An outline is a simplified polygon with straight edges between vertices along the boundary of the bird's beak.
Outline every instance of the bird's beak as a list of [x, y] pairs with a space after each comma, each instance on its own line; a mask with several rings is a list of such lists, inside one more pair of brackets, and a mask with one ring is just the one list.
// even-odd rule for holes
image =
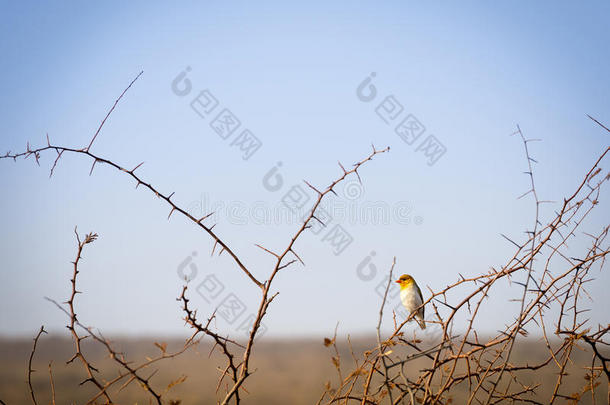
[[401, 280], [395, 280], [395, 282], [400, 284], [401, 282]]

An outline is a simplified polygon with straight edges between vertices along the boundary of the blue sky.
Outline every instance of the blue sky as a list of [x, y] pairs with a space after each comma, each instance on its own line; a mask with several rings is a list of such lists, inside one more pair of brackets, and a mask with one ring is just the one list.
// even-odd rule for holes
[[[593, 2], [585, 6], [567, 2], [422, 3], [408, 2], [310, 2], [306, 4], [229, 2], [185, 2], [180, 7], [145, 2], [29, 4], [3, 2], [0, 17], [0, 150], [22, 150], [26, 144], [43, 145], [47, 133], [56, 144], [85, 146], [116, 97], [141, 70], [145, 72], [121, 102], [91, 149], [130, 168], [145, 160], [138, 172], [164, 192], [176, 191], [175, 201], [195, 209], [202, 200], [235, 208], [232, 216], [220, 214], [217, 229], [262, 279], [268, 272], [270, 261], [253, 243], [280, 250], [295, 229], [295, 223], [259, 223], [242, 214], [256, 207], [281, 207], [282, 196], [303, 179], [322, 187], [339, 174], [337, 159], [347, 165], [367, 155], [371, 144], [392, 149], [362, 169], [363, 188], [350, 181], [360, 198], [342, 204], [374, 203], [384, 207], [411, 207], [406, 220], [383, 224], [341, 223], [354, 240], [338, 257], [320, 237], [309, 235], [299, 247], [306, 264], [279, 275], [276, 286], [281, 293], [265, 320], [270, 336], [320, 335], [331, 333], [338, 320], [344, 333], [365, 333], [375, 326], [379, 300], [374, 290], [395, 254], [399, 273], [412, 273], [421, 285], [438, 288], [456, 279], [458, 272], [472, 275], [502, 264], [513, 251], [500, 233], [520, 238], [533, 221], [533, 201], [515, 198], [529, 188], [521, 142], [510, 135], [518, 123], [528, 137], [544, 139], [533, 146], [537, 186], [542, 200], [558, 200], [570, 193], [610, 140], [585, 114], [610, 123], [609, 101], [607, 2]], [[258, 294], [225, 256], [210, 258], [211, 240], [179, 216], [167, 221], [168, 208], [120, 174], [100, 165], [89, 178], [90, 162], [78, 156], [64, 156], [51, 180], [47, 176], [54, 156], [44, 155], [39, 169], [31, 162], [0, 162], [1, 215], [0, 334], [29, 334], [42, 324], [59, 331], [66, 319], [42, 297], [65, 300], [75, 247], [73, 228], [100, 233], [100, 239], [86, 251], [81, 277], [80, 319], [111, 334], [176, 334], [185, 331], [176, 299], [181, 287], [176, 268], [194, 252], [198, 275], [192, 283], [194, 301], [204, 314], [214, 310], [194, 290], [211, 273], [226, 287], [219, 298], [234, 292], [247, 309], [231, 326], [220, 320], [217, 326], [237, 335], [240, 323], [256, 306]], [[219, 102], [217, 109], [228, 108], [263, 144], [249, 160], [210, 127], [213, 116], [201, 118], [189, 106], [194, 97], [206, 88]], [[434, 134], [447, 151], [432, 167], [417, 146], [404, 143], [376, 113], [377, 104], [390, 95], [404, 107], [401, 117], [412, 114], [427, 128], [421, 139]], [[502, 326], [496, 317], [520, 291], [503, 288], [482, 313], [482, 328], [492, 331]], [[610, 281], [607, 272], [597, 274], [598, 284], [592, 288], [594, 321], [606, 322], [609, 302], [601, 287]], [[377, 98], [368, 104], [355, 96], [358, 85], [373, 72]], [[181, 98], [172, 91], [172, 80], [188, 67], [193, 92]], [[356, 268], [374, 251], [378, 275], [368, 282], [358, 277]], [[265, 189], [262, 178], [279, 162], [284, 185], [278, 192]], [[584, 226], [593, 232], [609, 222], [604, 191], [601, 206]]]

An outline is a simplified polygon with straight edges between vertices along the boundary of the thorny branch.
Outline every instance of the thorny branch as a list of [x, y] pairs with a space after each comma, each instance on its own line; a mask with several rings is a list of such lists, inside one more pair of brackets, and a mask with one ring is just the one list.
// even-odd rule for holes
[[[416, 337], [408, 338], [402, 330], [415, 314], [397, 323], [394, 313], [394, 330], [386, 340], [381, 339], [381, 324], [395, 259], [390, 270], [390, 278], [381, 306], [377, 328], [377, 344], [359, 359], [350, 348], [355, 367], [351, 373], [343, 374], [335, 337], [324, 344], [335, 347], [334, 361], [339, 377], [338, 387], [327, 386], [318, 403], [328, 404], [358, 402], [362, 404], [439, 403], [450, 403], [454, 391], [465, 384], [468, 388], [468, 403], [494, 404], [506, 401], [540, 403], [536, 396], [539, 384], [527, 384], [527, 375], [548, 367], [556, 369], [558, 378], [548, 403], [561, 399], [579, 399], [575, 394], [562, 393], [562, 383], [568, 369], [573, 348], [581, 341], [589, 346], [593, 354], [587, 384], [580, 395], [590, 391], [593, 398], [597, 380], [604, 373], [610, 385], [607, 356], [609, 325], [599, 325], [595, 331], [582, 316], [587, 284], [592, 281], [591, 269], [602, 268], [609, 250], [606, 241], [609, 230], [608, 224], [595, 234], [583, 234], [590, 239], [588, 248], [576, 256], [568, 247], [568, 239], [575, 240], [583, 222], [598, 205], [601, 188], [610, 178], [610, 174], [601, 177], [601, 164], [610, 149], [604, 151], [570, 197], [565, 198], [550, 220], [543, 225], [540, 208], [545, 201], [539, 200], [533, 176], [533, 160], [528, 145], [535, 139], [526, 139], [521, 129], [516, 127], [524, 146], [531, 188], [519, 198], [532, 194], [535, 201], [535, 220], [532, 228], [520, 243], [502, 234], [515, 248], [515, 252], [501, 268], [466, 277], [460, 274], [459, 279], [438, 291], [433, 291], [423, 305], [432, 306], [432, 318], [426, 321], [441, 329], [440, 341], [426, 342]], [[197, 311], [189, 306], [185, 285], [179, 298], [186, 323], [195, 331], [180, 351], [167, 354], [163, 345], [161, 355], [134, 366], [101, 335], [79, 323], [74, 306], [77, 289], [78, 268], [83, 248], [98, 237], [91, 232], [82, 241], [75, 229], [78, 245], [67, 308], [49, 299], [70, 317], [69, 328], [75, 343], [75, 353], [69, 362], [79, 359], [87, 375], [82, 384], [89, 382], [98, 389], [88, 403], [103, 399], [106, 404], [113, 404], [108, 392], [117, 382], [124, 381], [123, 387], [135, 381], [161, 405], [163, 396], [150, 386], [151, 375], [145, 378], [141, 372], [156, 362], [179, 355], [197, 343], [199, 334], [208, 335], [227, 360], [226, 368], [221, 369], [217, 392], [226, 378], [231, 381], [219, 404], [225, 405], [232, 401], [239, 405], [246, 380], [253, 372], [250, 368], [250, 359], [261, 323], [278, 292], [271, 292], [272, 283], [279, 272], [302, 260], [296, 251], [296, 243], [313, 221], [326, 225], [315, 215], [324, 197], [335, 192], [334, 187], [352, 174], [361, 180], [358, 170], [377, 155], [390, 149], [375, 150], [348, 170], [339, 162], [342, 173], [325, 188], [320, 189], [304, 181], [318, 196], [309, 214], [281, 252], [274, 252], [257, 243], [259, 248], [275, 257], [275, 263], [265, 281], [261, 282], [230, 247], [204, 222], [211, 214], [196, 218], [172, 200], [174, 193], [163, 193], [135, 172], [144, 162], [131, 169], [91, 152], [91, 147], [120, 100], [140, 76], [141, 72], [114, 102], [85, 148], [69, 147], [52, 144], [48, 136], [46, 146], [32, 149], [28, 143], [23, 153], [6, 153], [1, 159], [33, 158], [39, 165], [42, 152], [56, 152], [50, 172], [51, 177], [59, 161], [66, 152], [92, 159], [91, 174], [97, 163], [105, 164], [123, 173], [164, 201], [170, 208], [168, 220], [175, 211], [187, 218], [211, 237], [220, 254], [226, 252], [237, 266], [261, 291], [260, 303], [246, 343], [242, 344], [211, 329], [215, 311], [202, 323], [197, 318]], [[516, 318], [495, 336], [485, 339], [477, 333], [476, 321], [481, 307], [504, 279], [522, 287]], [[536, 327], [541, 331], [549, 354], [544, 360], [532, 364], [510, 361], [517, 336], [526, 336]], [[114, 378], [104, 380], [82, 351], [81, 342], [88, 337], [101, 344], [121, 370]], [[28, 365], [28, 382], [33, 403], [37, 405], [31, 382], [32, 362], [38, 339], [43, 332], [42, 327], [35, 339]], [[457, 314], [467, 314], [467, 325], [458, 325], [459, 335], [453, 332]], [[552, 341], [547, 331], [552, 322], [555, 326], [554, 335], [565, 337], [559, 346]], [[418, 358], [428, 363], [415, 374], [408, 367]], [[525, 275], [525, 282], [512, 280], [521, 275]], [[552, 310], [560, 314], [548, 321]], [[604, 129], [609, 130], [598, 121], [589, 117]], [[50, 379], [53, 385], [52, 372], [49, 364]]]
[[[405, 402], [411, 404], [451, 403], [453, 392], [468, 391], [467, 403], [492, 404], [508, 402], [552, 403], [561, 398], [576, 401], [588, 391], [594, 399], [598, 380], [603, 372], [609, 385], [607, 350], [610, 345], [610, 325], [599, 325], [595, 331], [582, 316], [587, 310], [581, 304], [588, 296], [585, 286], [593, 280], [591, 272], [594, 267], [601, 270], [610, 251], [606, 240], [610, 227], [606, 224], [596, 234], [581, 233], [591, 241], [583, 253], [577, 256], [568, 246], [568, 238], [574, 246], [582, 223], [599, 204], [600, 191], [610, 178], [610, 173], [603, 176], [601, 164], [610, 151], [610, 147], [604, 150], [571, 196], [565, 198], [550, 220], [544, 225], [541, 219], [541, 205], [548, 202], [538, 199], [533, 172], [534, 158], [530, 155], [529, 143], [536, 140], [526, 138], [518, 126], [515, 134], [519, 134], [524, 147], [531, 188], [519, 198], [531, 194], [536, 202], [533, 228], [527, 231], [525, 241], [517, 242], [503, 235], [516, 249], [515, 254], [499, 269], [467, 277], [460, 274], [458, 280], [437, 291], [430, 290], [431, 294], [424, 304], [434, 308], [433, 317], [426, 322], [438, 325], [442, 333], [440, 339], [407, 338], [402, 330], [414, 313], [400, 323], [395, 323], [394, 331], [386, 341], [379, 339], [376, 348], [364, 351], [362, 361], [356, 361], [356, 368], [336, 387], [328, 386], [318, 404], [348, 403], [399, 404]], [[519, 309], [514, 320], [495, 336], [484, 340], [477, 332], [475, 323], [481, 307], [504, 278], [522, 288], [518, 301]], [[580, 340], [591, 347], [592, 359], [585, 386], [580, 394], [562, 392], [563, 380], [571, 361], [569, 356]], [[510, 359], [517, 337], [527, 337], [533, 329], [540, 329], [549, 354], [542, 361], [520, 364]], [[526, 383], [541, 370], [553, 367], [558, 377], [548, 400], [540, 402], [539, 385]], [[555, 336], [568, 336], [558, 345], [547, 336], [547, 327], [552, 323], [556, 324]], [[417, 372], [405, 367], [417, 359], [425, 359], [429, 363]], [[467, 314], [467, 325], [454, 325], [458, 313]], [[459, 337], [451, 332], [456, 326], [462, 331]], [[524, 282], [512, 280], [520, 275], [525, 277]], [[380, 305], [383, 312], [385, 297]]]
[[[348, 176], [355, 175], [361, 180], [359, 170], [366, 162], [370, 161], [377, 155], [389, 151], [389, 147], [381, 150], [372, 147], [372, 152], [364, 159], [356, 163], [348, 170], [339, 162], [342, 174], [321, 191], [307, 182], [304, 182], [319, 195], [308, 216], [290, 240], [285, 249], [278, 254], [258, 245], [262, 249], [276, 256], [276, 262], [265, 283], [259, 281], [237, 255], [213, 230], [215, 224], [209, 226], [203, 223], [211, 214], [207, 214], [200, 218], [195, 218], [172, 200], [174, 193], [164, 194], [136, 173], [142, 162], [130, 170], [110, 160], [91, 152], [90, 148], [98, 136], [105, 123], [123, 96], [140, 76], [141, 71], [115, 101], [88, 144], [86, 148], [69, 147], [52, 144], [47, 134], [47, 145], [39, 148], [31, 148], [28, 142], [24, 152], [16, 153], [7, 152], [1, 159], [11, 159], [15, 161], [21, 157], [26, 159], [33, 155], [37, 165], [43, 152], [54, 151], [56, 155], [49, 176], [52, 176], [59, 161], [66, 152], [87, 157], [92, 160], [90, 176], [97, 163], [105, 164], [127, 175], [136, 182], [136, 187], [143, 186], [168, 204], [170, 208], [168, 220], [174, 212], [178, 212], [193, 222], [210, 236], [214, 242], [213, 254], [219, 245], [219, 254], [226, 252], [243, 272], [261, 291], [261, 300], [247, 342], [242, 345], [211, 330], [210, 323], [215, 316], [211, 316], [205, 324], [199, 322], [196, 317], [196, 311], [189, 309], [185, 286], [179, 299], [182, 303], [186, 322], [196, 331], [184, 347], [193, 344], [196, 336], [200, 333], [210, 336], [228, 359], [228, 364], [220, 378], [219, 385], [227, 375], [231, 378], [232, 384], [221, 403], [226, 405], [234, 397], [236, 404], [240, 402], [239, 390], [252, 372], [249, 368], [250, 359], [257, 333], [270, 305], [279, 293], [271, 293], [272, 283], [278, 273], [298, 261], [304, 265], [303, 259], [294, 251], [296, 242], [310, 226], [312, 220], [322, 222], [315, 214], [324, 197], [331, 193], [336, 194], [334, 188]], [[82, 243], [76, 234], [79, 245], [77, 257], [74, 263], [74, 274], [72, 280], [72, 295], [68, 302], [70, 321], [69, 328], [75, 341], [76, 355], [70, 360], [80, 359], [88, 375], [86, 382], [94, 384], [99, 392], [90, 402], [96, 401], [101, 395], [107, 403], [112, 403], [108, 393], [108, 388], [122, 378], [129, 375], [133, 379], [137, 380], [148, 390], [158, 403], [162, 403], [159, 395], [148, 386], [148, 379], [140, 376], [137, 372], [139, 368], [131, 368], [120, 354], [114, 351], [107, 340], [79, 323], [74, 310], [74, 300], [76, 293], [76, 278], [81, 252], [85, 244], [92, 242], [97, 235], [89, 234]], [[104, 383], [94, 376], [97, 371], [85, 357], [79, 343], [88, 336], [104, 345], [111, 356], [125, 371], [114, 380]], [[230, 350], [243, 349], [240, 362]], [[77, 332], [75, 326], [81, 326], [88, 334], [82, 337]], [[50, 300], [63, 310], [66, 310], [54, 301]], [[289, 254], [296, 259], [288, 258]]]
[[251, 353], [257, 332], [269, 306], [278, 293], [269, 296], [271, 284], [280, 270], [282, 270], [295, 262], [289, 262], [285, 266], [283, 262], [287, 255], [291, 253], [302, 263], [304, 263], [294, 250], [294, 246], [296, 242], [307, 228], [308, 230], [310, 221], [314, 219], [316, 211], [320, 205], [324, 197], [330, 193], [335, 193], [334, 188], [337, 184], [341, 183], [348, 175], [355, 174], [359, 177], [358, 171], [362, 165], [371, 160], [377, 155], [389, 151], [389, 147], [378, 151], [373, 145], [372, 151], [367, 157], [353, 165], [353, 169], [347, 170], [339, 163], [344, 173], [332, 182], [322, 191], [317, 190], [316, 188], [310, 185], [312, 189], [317, 192], [318, 197], [303, 223], [291, 239], [284, 251], [276, 257], [276, 264], [271, 274], [264, 284], [261, 301], [247, 342], [240, 368], [239, 378], [234, 382], [234, 386], [227, 394], [220, 405], [226, 405], [246, 379], [251, 374], [248, 367]]
[[[94, 233], [88, 233], [82, 241], [75, 227], [75, 233], [77, 241], [77, 253], [76, 258], [73, 262], [73, 274], [71, 280], [71, 294], [69, 300], [65, 303], [68, 307], [67, 311], [61, 304], [49, 298], [45, 298], [54, 304], [63, 312], [69, 316], [70, 322], [67, 327], [72, 335], [75, 346], [74, 356], [66, 363], [70, 363], [79, 358], [87, 375], [86, 379], [79, 384], [82, 385], [88, 382], [93, 384], [99, 390], [86, 404], [94, 404], [102, 396], [107, 404], [114, 404], [109, 394], [109, 389], [122, 380], [127, 379], [121, 389], [128, 385], [133, 381], [137, 381], [142, 388], [154, 398], [157, 404], [162, 404], [162, 396], [150, 384], [150, 379], [156, 373], [154, 372], [146, 378], [140, 373], [151, 365], [162, 360], [173, 358], [183, 353], [195, 343], [189, 340], [185, 343], [184, 347], [174, 353], [167, 353], [163, 345], [157, 345], [161, 350], [161, 354], [144, 362], [139, 365], [135, 366], [125, 358], [124, 354], [114, 349], [111, 343], [99, 332], [95, 332], [89, 327], [84, 326], [77, 318], [75, 307], [75, 296], [81, 292], [77, 290], [77, 276], [80, 272], [79, 267], [83, 250], [86, 245], [95, 241], [99, 236]], [[109, 380], [104, 380], [99, 377], [100, 372], [86, 357], [82, 349], [81, 342], [87, 338], [91, 338], [103, 346], [113, 361], [122, 369], [117, 376]], [[77, 331], [77, 326], [86, 333], [81, 336]]]
[[36, 349], [38, 341], [40, 337], [43, 333], [48, 333], [44, 330], [44, 326], [41, 326], [40, 330], [34, 339], [33, 347], [29, 357], [28, 364], [28, 373], [27, 378], [29, 390], [32, 401], [34, 405], [38, 405], [35, 397], [34, 390], [32, 385], [31, 376], [35, 371], [32, 367], [32, 362]]

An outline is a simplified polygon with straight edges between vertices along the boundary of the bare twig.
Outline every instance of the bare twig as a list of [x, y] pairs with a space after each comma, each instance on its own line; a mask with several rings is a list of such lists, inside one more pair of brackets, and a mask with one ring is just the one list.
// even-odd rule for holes
[[31, 376], [35, 371], [32, 367], [32, 362], [39, 338], [44, 333], [48, 333], [44, 329], [44, 324], [40, 329], [35, 338], [34, 337], [34, 342], [33, 347], [30, 354], [28, 362], [28, 373], [27, 378], [31, 399], [34, 405], [38, 405], [35, 397], [34, 390], [32, 385]]
[[123, 91], [119, 97], [117, 98], [112, 106], [100, 124], [87, 147], [86, 146], [85, 151], [89, 151], [93, 143], [97, 137], [100, 132], [106, 121], [112, 113], [117, 105], [124, 95], [138, 79], [144, 72], [142, 70], [131, 82]]
[[[435, 322], [443, 328], [440, 340], [428, 348], [421, 347], [419, 339], [405, 339], [402, 329], [412, 316], [395, 325], [393, 333], [385, 340], [381, 340], [381, 323], [377, 325], [377, 343], [374, 349], [364, 351], [364, 363], [355, 362], [355, 368], [335, 390], [328, 387], [318, 403], [323, 404], [356, 402], [381, 404], [387, 398], [395, 405], [406, 399], [413, 403], [432, 404], [448, 402], [461, 383], [466, 383], [468, 389], [467, 404], [482, 403], [491, 404], [519, 402], [537, 404], [552, 403], [559, 399], [577, 400], [576, 394], [561, 393], [571, 362], [571, 355], [578, 341], [584, 341], [591, 349], [592, 358], [586, 386], [579, 395], [589, 392], [595, 398], [596, 379], [603, 374], [610, 385], [608, 357], [597, 346], [609, 347], [610, 326], [600, 325], [595, 333], [582, 316], [586, 311], [580, 304], [587, 295], [585, 287], [591, 280], [590, 271], [595, 266], [602, 268], [610, 249], [605, 241], [610, 229], [607, 224], [597, 233], [581, 233], [591, 240], [590, 246], [577, 257], [569, 252], [568, 239], [575, 239], [582, 223], [598, 205], [601, 189], [610, 179], [610, 175], [600, 176], [602, 160], [609, 154], [610, 148], [604, 150], [572, 194], [565, 198], [546, 225], [541, 220], [541, 205], [546, 202], [538, 198], [533, 175], [533, 160], [528, 147], [532, 139], [526, 139], [518, 126], [515, 134], [519, 134], [524, 145], [531, 187], [524, 195], [532, 194], [535, 202], [535, 212], [532, 229], [526, 232], [526, 240], [517, 242], [503, 235], [515, 248], [515, 254], [500, 268], [469, 276], [459, 275], [458, 280], [437, 291], [433, 291], [423, 305], [433, 305]], [[514, 320], [495, 336], [482, 340], [475, 327], [475, 321], [483, 304], [502, 279], [507, 279], [519, 289], [519, 310]], [[535, 328], [540, 328], [548, 351], [547, 356], [538, 362], [516, 362], [511, 356], [517, 337], [528, 335]], [[549, 400], [537, 400], [539, 384], [529, 383], [541, 369], [554, 369], [558, 375]], [[554, 321], [557, 336], [567, 336], [559, 345], [551, 343], [547, 336], [545, 315], [554, 307], [560, 314]], [[413, 381], [402, 370], [415, 359], [425, 359], [429, 363]], [[451, 333], [456, 317], [460, 312], [467, 317], [465, 332], [459, 336]], [[366, 375], [361, 394], [352, 390], [361, 375]], [[401, 347], [415, 352], [407, 355], [388, 355]], [[518, 274], [526, 276], [523, 282], [512, 279]], [[380, 320], [383, 313], [385, 298], [380, 309]]]
[[52, 362], [49, 362], [48, 368], [49, 372], [50, 383], [52, 396], [52, 405], [54, 405], [56, 404], [55, 395], [56, 397], [55, 391], [55, 387], [52, 370]]

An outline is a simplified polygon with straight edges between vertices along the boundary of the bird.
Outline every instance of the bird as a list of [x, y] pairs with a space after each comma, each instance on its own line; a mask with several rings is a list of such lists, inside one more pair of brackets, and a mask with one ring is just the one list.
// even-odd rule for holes
[[412, 276], [408, 274], [404, 274], [397, 280], [394, 281], [400, 285], [400, 297], [403, 305], [410, 314], [416, 311], [414, 318], [422, 330], [426, 328], [424, 317], [423, 297], [420, 289]]

